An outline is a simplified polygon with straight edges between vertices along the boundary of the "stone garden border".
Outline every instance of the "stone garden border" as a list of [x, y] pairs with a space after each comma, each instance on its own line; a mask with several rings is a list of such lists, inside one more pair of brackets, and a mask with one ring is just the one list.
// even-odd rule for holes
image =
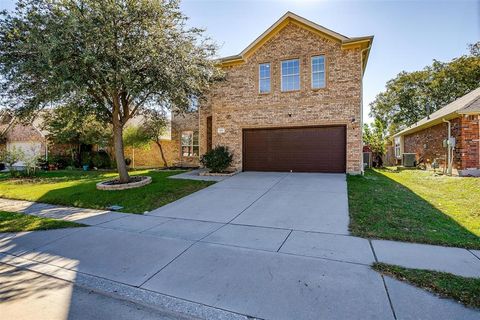
[[112, 180], [100, 182], [96, 184], [96, 188], [99, 190], [123, 190], [127, 189], [138, 188], [149, 184], [152, 182], [152, 178], [149, 176], [142, 176], [142, 179], [139, 181], [131, 182], [123, 184], [110, 184]]
[[229, 177], [237, 174], [240, 171], [236, 171], [227, 173], [215, 173], [207, 171], [203, 171], [199, 173], [199, 176], [225, 176]]

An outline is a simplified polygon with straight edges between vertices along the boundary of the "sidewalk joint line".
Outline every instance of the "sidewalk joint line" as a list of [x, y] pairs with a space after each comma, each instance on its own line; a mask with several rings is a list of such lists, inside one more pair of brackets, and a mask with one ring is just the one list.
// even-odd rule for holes
[[376, 263], [377, 261], [378, 263], [378, 259], [375, 251], [371, 240], [369, 239], [368, 238], [368, 242], [370, 246], [372, 252]]
[[[397, 319], [397, 318], [393, 304], [390, 296], [386, 282], [383, 274], [380, 273], [380, 276], [382, 280], [383, 284], [392, 313], [395, 320]], [[373, 246], [371, 239], [368, 239], [369, 244], [373, 254], [376, 263], [377, 262], [378, 264], [378, 259]]]
[[291, 230], [290, 231], [287, 236], [282, 243], [276, 252], [279, 252], [280, 250], [286, 242], [288, 238], [289, 238], [293, 231], [293, 229]]
[[478, 256], [474, 253], [470, 250], [472, 249], [465, 249], [473, 255], [473, 256], [479, 260], [480, 260], [480, 256]]

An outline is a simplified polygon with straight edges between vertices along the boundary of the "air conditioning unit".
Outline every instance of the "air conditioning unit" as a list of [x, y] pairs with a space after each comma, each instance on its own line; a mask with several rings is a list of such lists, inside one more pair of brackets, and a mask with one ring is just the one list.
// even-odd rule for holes
[[416, 153], [403, 153], [402, 158], [402, 163], [404, 167], [415, 167], [416, 165]]

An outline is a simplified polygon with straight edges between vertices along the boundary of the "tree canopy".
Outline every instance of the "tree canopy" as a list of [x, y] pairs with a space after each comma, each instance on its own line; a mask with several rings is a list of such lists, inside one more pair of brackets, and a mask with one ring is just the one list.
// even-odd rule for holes
[[51, 110], [46, 110], [42, 114], [43, 121], [42, 128], [48, 132], [48, 139], [54, 143], [63, 144], [70, 144], [79, 145], [81, 144], [105, 146], [110, 144], [111, 140], [112, 132], [110, 125], [106, 125], [102, 119], [98, 119], [96, 114], [87, 108], [76, 108], [68, 105], [57, 107]]
[[375, 119], [372, 125], [364, 124], [363, 130], [363, 134], [362, 136], [364, 144], [370, 147], [371, 151], [380, 155], [385, 155], [385, 132], [382, 121]]
[[73, 102], [81, 100], [86, 103], [74, 107], [81, 108], [85, 105], [91, 106], [100, 119], [108, 119], [112, 126], [116, 160], [121, 182], [127, 182], [129, 178], [124, 159], [122, 133], [124, 125], [141, 110], [159, 106], [187, 110], [192, 100], [200, 97], [213, 81], [219, 78], [220, 74], [213, 59], [217, 47], [203, 35], [203, 30], [186, 26], [186, 17], [180, 12], [178, 0], [18, 0], [15, 11], [0, 16], [0, 69], [2, 94], [9, 104], [22, 114], [48, 106], [67, 105], [74, 106]]
[[446, 105], [480, 86], [480, 42], [470, 45], [470, 53], [448, 62], [433, 61], [432, 65], [425, 67], [422, 71], [407, 72], [403, 71], [395, 78], [387, 82], [385, 91], [378, 94], [375, 100], [370, 104], [371, 110], [370, 115], [380, 120], [389, 133], [393, 133], [403, 128], [411, 125]]

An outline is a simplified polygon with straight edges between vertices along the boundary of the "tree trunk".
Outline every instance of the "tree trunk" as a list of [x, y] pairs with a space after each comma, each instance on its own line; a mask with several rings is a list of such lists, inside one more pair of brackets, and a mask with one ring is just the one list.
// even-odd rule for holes
[[135, 169], [135, 149], [136, 148], [132, 147], [132, 168]]
[[115, 156], [118, 174], [119, 174], [119, 179], [121, 183], [127, 183], [130, 179], [125, 161], [124, 151], [123, 138], [123, 125], [121, 125], [120, 121], [114, 119], [113, 124], [114, 145], [115, 151]]
[[163, 148], [160, 141], [158, 140], [156, 140], [156, 143], [159, 148], [162, 160], [164, 164], [164, 167], [168, 167], [167, 161], [164, 154], [163, 149]]

